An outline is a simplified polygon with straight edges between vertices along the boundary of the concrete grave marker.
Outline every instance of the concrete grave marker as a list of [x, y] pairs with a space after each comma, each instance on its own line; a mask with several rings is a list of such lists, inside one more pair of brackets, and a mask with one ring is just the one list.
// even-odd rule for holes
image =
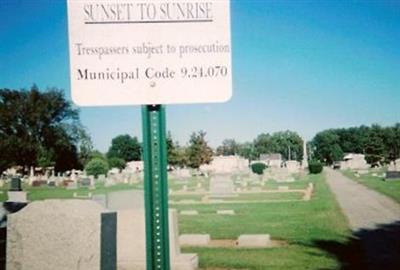
[[268, 234], [258, 234], [252, 235], [248, 234], [250, 235], [240, 235], [238, 238], [237, 243], [238, 247], [251, 248], [267, 247], [270, 246], [271, 242], [270, 235]]
[[209, 244], [210, 240], [210, 235], [208, 234], [183, 234], [179, 236], [179, 244], [182, 246], [206, 246]]
[[[19, 212], [8, 216], [7, 237], [7, 269], [30, 270], [70, 270], [74, 269], [97, 270], [107, 266], [111, 269], [116, 269], [116, 215], [107, 211], [95, 202], [88, 200], [47, 200], [32, 202]], [[108, 230], [106, 238], [103, 230]]]
[[219, 198], [237, 196], [234, 192], [235, 187], [234, 186], [233, 181], [231, 180], [229, 175], [216, 175], [218, 176], [213, 176], [210, 181], [210, 196], [214, 198]]

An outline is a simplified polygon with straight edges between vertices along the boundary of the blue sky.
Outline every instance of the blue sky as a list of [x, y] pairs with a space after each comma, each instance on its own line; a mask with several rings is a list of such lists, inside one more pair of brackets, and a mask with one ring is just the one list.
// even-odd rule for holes
[[[260, 133], [291, 129], [309, 139], [322, 129], [377, 123], [384, 125], [391, 125], [400, 120], [400, 1], [252, 1], [238, 0], [231, 3], [232, 42], [233, 54], [233, 97], [229, 102], [220, 104], [173, 105], [167, 106], [167, 126], [175, 139], [184, 145], [193, 131], [205, 130], [211, 146], [216, 146], [225, 138], [234, 138], [241, 142], [252, 140]], [[64, 0], [0, 0], [0, 88], [29, 88], [34, 82], [42, 89], [54, 86], [65, 89], [66, 97], [70, 100], [66, 8]], [[106, 152], [112, 138], [119, 134], [127, 133], [141, 138], [141, 119], [139, 106], [125, 107], [111, 107], [81, 108], [81, 120], [90, 133], [96, 148]]]

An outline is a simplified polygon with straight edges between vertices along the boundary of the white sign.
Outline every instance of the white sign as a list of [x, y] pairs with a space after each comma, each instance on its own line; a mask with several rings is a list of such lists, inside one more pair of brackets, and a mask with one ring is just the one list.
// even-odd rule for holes
[[68, 0], [68, 18], [71, 89], [73, 101], [82, 106], [188, 103], [219, 102], [227, 101], [231, 97], [232, 88], [230, 25], [230, 9], [229, 0], [112, 0]]

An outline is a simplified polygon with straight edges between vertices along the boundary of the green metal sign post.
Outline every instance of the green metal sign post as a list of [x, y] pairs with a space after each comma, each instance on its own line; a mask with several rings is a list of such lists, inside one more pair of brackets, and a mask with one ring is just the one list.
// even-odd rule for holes
[[142, 107], [143, 150], [144, 166], [145, 215], [146, 225], [146, 256], [147, 270], [170, 270], [169, 247], [168, 203], [167, 163], [166, 135], [165, 112], [165, 107], [161, 105], [146, 105]]

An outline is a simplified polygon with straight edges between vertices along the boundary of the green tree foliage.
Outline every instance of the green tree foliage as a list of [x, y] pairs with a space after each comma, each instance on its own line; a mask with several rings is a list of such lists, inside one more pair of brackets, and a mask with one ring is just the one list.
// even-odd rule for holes
[[126, 167], [126, 163], [125, 160], [121, 159], [122, 158], [113, 157], [111, 158], [109, 158], [108, 161], [109, 167], [112, 168], [124, 169]]
[[78, 146], [79, 148], [79, 160], [80, 164], [84, 167], [91, 158], [91, 154], [93, 151], [93, 144], [91, 138], [87, 132], [83, 129], [82, 129], [78, 131], [79, 133], [80, 141]]
[[97, 176], [103, 174], [107, 174], [107, 173], [109, 169], [109, 165], [106, 160], [99, 158], [93, 158], [95, 159], [91, 159], [86, 165], [84, 169], [88, 175], [92, 175], [96, 177], [97, 179]]
[[318, 174], [322, 172], [323, 170], [323, 164], [321, 162], [313, 160], [312, 162], [311, 160], [308, 167], [310, 174]]
[[187, 160], [188, 165], [192, 168], [198, 168], [203, 164], [207, 164], [211, 162], [212, 160], [213, 151], [212, 150], [208, 145], [205, 139], [206, 133], [207, 132], [201, 131], [197, 132], [195, 132], [191, 135], [188, 148], [187, 149]]
[[167, 148], [168, 160], [168, 164], [174, 167], [181, 167], [181, 168], [187, 165], [187, 160], [186, 150], [185, 148], [180, 146], [178, 142], [174, 142], [172, 138], [172, 136], [170, 132], [168, 132], [167, 139], [166, 138]]
[[254, 144], [251, 142], [246, 142], [244, 143], [238, 144], [238, 155], [243, 157], [249, 160], [254, 160], [258, 159], [258, 156], [256, 154]]
[[127, 162], [131, 161], [135, 160], [133, 161], [141, 160], [141, 146], [137, 138], [138, 137], [130, 137], [132, 136], [125, 134], [127, 135], [120, 135], [112, 139], [112, 142], [110, 147], [107, 153], [107, 156], [109, 159], [114, 157], [123, 159]]
[[260, 175], [262, 175], [264, 171], [267, 167], [264, 163], [258, 162], [260, 163], [255, 163], [251, 164], [251, 168], [253, 173]]
[[79, 114], [78, 110], [74, 109], [71, 103], [64, 98], [63, 91], [53, 88], [46, 91], [40, 91], [35, 85], [29, 90], [22, 90], [0, 89], [0, 171], [12, 165], [20, 165], [25, 167], [54, 165], [57, 171], [63, 171], [80, 167], [78, 156], [78, 147], [81, 140], [81, 134], [85, 132], [79, 121]]
[[239, 144], [233, 139], [226, 139], [221, 143], [223, 144], [216, 149], [216, 154], [219, 155], [227, 156], [231, 155], [235, 155], [239, 153]]
[[380, 163], [387, 163], [400, 157], [400, 123], [398, 123], [390, 127], [382, 127], [378, 125], [354, 127], [343, 129], [332, 129], [319, 132], [314, 138], [312, 142], [315, 158], [327, 163], [330, 164], [334, 161], [342, 159], [344, 153], [356, 153], [365, 154], [367, 162], [373, 165]]
[[315, 158], [328, 164], [332, 164], [335, 160], [336, 161], [342, 160], [344, 154], [342, 149], [340, 145], [340, 137], [336, 134], [334, 130], [327, 130], [317, 134], [313, 139], [314, 155]]
[[254, 141], [254, 149], [255, 155], [259, 157], [262, 154], [280, 153], [284, 159], [289, 160], [301, 160], [303, 155], [303, 143], [302, 139], [296, 132], [290, 131], [283, 131], [270, 134], [260, 134]]
[[386, 158], [387, 160], [387, 155], [388, 151], [386, 151], [385, 146], [384, 139], [385, 141], [385, 130], [381, 128], [381, 127], [377, 125], [373, 125], [368, 131], [366, 134], [365, 147], [366, 159], [368, 163], [374, 165], [384, 161]]

